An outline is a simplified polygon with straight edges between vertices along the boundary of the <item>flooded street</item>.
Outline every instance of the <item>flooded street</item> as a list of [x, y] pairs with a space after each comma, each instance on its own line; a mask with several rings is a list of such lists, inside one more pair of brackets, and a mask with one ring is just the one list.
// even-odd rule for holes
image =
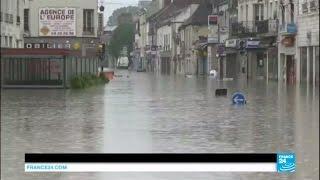
[[[79, 179], [89, 180], [94, 179], [145, 180], [174, 180], [215, 179], [219, 180], [278, 179], [315, 180], [319, 178], [319, 87], [277, 84], [279, 82], [261, 80], [254, 82], [216, 81], [212, 79], [200, 77], [169, 76], [121, 71], [115, 72], [123, 77], [117, 77], [107, 85], [83, 90], [3, 90], [1, 96], [1, 164], [2, 168], [1, 179], [6, 180], [17, 180], [24, 179], [28, 180]], [[297, 159], [297, 172], [289, 175], [274, 173], [76, 173], [24, 173], [24, 153], [136, 153], [251, 153], [275, 153], [279, 151], [292, 151], [296, 153]], [[231, 94], [238, 90], [243, 91], [247, 97], [248, 104], [244, 106], [237, 106], [231, 105]], [[228, 88], [228, 97], [215, 97], [214, 93], [216, 88]]]

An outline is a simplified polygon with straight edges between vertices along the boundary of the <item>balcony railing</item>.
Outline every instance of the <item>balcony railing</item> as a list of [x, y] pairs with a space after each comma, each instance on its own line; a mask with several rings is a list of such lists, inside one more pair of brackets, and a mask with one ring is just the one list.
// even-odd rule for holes
[[231, 34], [234, 36], [243, 36], [255, 34], [267, 34], [271, 33], [272, 34], [277, 34], [278, 24], [276, 20], [263, 20], [261, 21], [250, 21], [236, 22], [231, 24]]

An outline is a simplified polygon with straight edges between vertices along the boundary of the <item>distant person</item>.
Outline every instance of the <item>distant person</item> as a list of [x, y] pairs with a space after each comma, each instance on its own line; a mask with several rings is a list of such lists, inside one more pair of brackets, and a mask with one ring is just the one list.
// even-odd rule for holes
[[133, 61], [132, 58], [129, 58], [128, 66], [128, 70], [132, 70], [133, 65]]
[[211, 69], [213, 70], [210, 70], [210, 76], [212, 76], [215, 80], [217, 77], [217, 71], [215, 69]]

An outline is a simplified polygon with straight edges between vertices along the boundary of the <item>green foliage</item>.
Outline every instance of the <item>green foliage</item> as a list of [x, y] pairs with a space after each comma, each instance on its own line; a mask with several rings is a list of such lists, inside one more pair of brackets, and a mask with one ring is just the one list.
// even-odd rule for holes
[[117, 23], [118, 16], [119, 16], [124, 13], [129, 13], [133, 15], [137, 14], [137, 13], [139, 10], [139, 8], [135, 6], [129, 6], [127, 7], [123, 7], [115, 10], [109, 18], [107, 23], [109, 27], [110, 26], [113, 26], [118, 25], [118, 21]]
[[120, 24], [115, 30], [109, 44], [108, 49], [109, 52], [114, 58], [118, 59], [118, 58], [123, 47], [128, 47], [128, 52], [130, 52], [133, 50], [134, 34], [134, 25], [132, 24]]
[[87, 88], [93, 86], [104, 84], [108, 83], [110, 81], [103, 76], [100, 76], [98, 77], [94, 75], [90, 74], [84, 74], [86, 75], [78, 76], [74, 76], [71, 80], [71, 87], [74, 89], [82, 89]]

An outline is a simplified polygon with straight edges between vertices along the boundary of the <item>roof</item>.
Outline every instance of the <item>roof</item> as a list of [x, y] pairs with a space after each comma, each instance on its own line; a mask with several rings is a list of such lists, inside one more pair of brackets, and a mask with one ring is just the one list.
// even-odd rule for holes
[[208, 21], [208, 15], [210, 15], [212, 11], [212, 10], [207, 4], [203, 3], [201, 3], [198, 7], [197, 9], [190, 18], [185, 21], [180, 28], [183, 28], [189, 25], [199, 25], [199, 26], [203, 25], [207, 25]]
[[152, 15], [147, 19], [150, 20], [154, 20], [158, 22], [160, 22], [160, 27], [164, 22], [164, 21], [169, 19], [174, 16], [175, 16], [180, 13], [183, 9], [187, 8], [190, 4], [199, 4], [201, 0], [175, 0], [167, 6], [163, 8], [156, 13]]

